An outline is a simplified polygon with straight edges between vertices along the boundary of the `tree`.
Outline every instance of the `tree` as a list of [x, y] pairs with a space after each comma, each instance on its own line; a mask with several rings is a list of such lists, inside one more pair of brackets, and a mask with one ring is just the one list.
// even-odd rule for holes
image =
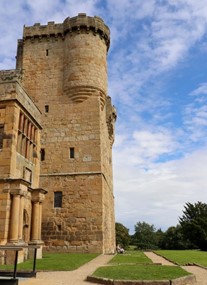
[[170, 226], [164, 234], [164, 235], [161, 246], [162, 249], [174, 249], [178, 250], [192, 248], [192, 247], [186, 239], [184, 238], [181, 226], [179, 225], [175, 226]]
[[161, 228], [159, 229], [155, 232], [156, 242], [156, 246], [157, 244], [158, 248], [162, 248], [163, 242], [164, 237], [165, 239], [165, 232], [162, 231]]
[[129, 246], [130, 240], [129, 230], [122, 224], [121, 223], [117, 223], [115, 224], [116, 234], [116, 244], [122, 246], [123, 248], [127, 248]]
[[138, 222], [135, 226], [135, 232], [134, 237], [135, 245], [136, 245], [138, 249], [152, 249], [157, 247], [157, 242], [155, 230], [156, 232], [154, 225], [151, 225], [145, 222]]
[[202, 250], [207, 251], [207, 204], [200, 202], [198, 202], [194, 204], [188, 203], [184, 206], [183, 216], [179, 218], [179, 222], [181, 226], [183, 234], [186, 240], [188, 240]]

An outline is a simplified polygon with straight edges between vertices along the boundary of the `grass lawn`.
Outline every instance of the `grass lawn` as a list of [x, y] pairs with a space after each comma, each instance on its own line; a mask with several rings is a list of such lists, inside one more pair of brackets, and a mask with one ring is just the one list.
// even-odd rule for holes
[[127, 251], [123, 254], [118, 254], [108, 263], [116, 263], [121, 264], [126, 263], [124, 264], [133, 263], [152, 263], [152, 261], [141, 251], [137, 251], [138, 250], [134, 251]]
[[98, 268], [93, 274], [93, 276], [117, 280], [168, 280], [177, 278], [185, 276], [190, 274], [185, 271], [181, 268], [176, 266], [170, 266], [148, 265], [127, 265], [121, 264], [123, 265], [115, 266], [107, 266]]
[[[94, 258], [98, 256], [98, 254], [79, 254], [73, 253], [75, 254], [63, 253], [46, 253], [48, 254], [44, 254], [42, 259], [37, 259], [36, 264], [36, 270], [42, 270], [49, 271], [47, 270], [56, 271], [70, 271], [76, 269]], [[33, 268], [33, 260], [28, 260], [23, 263], [18, 264], [17, 269], [18, 270], [24, 269], [25, 270], [32, 270]], [[0, 265], [0, 270], [12, 269], [13, 271], [13, 265]]]
[[207, 252], [196, 250], [158, 250], [154, 252], [157, 253], [170, 260], [180, 265], [193, 264], [191, 263], [199, 264], [203, 266], [207, 266]]
[[[152, 261], [144, 255], [143, 251], [139, 251], [127, 251], [123, 254], [118, 254], [109, 262], [108, 266], [101, 267], [96, 270], [93, 274], [93, 276], [117, 280], [117, 279], [122, 280], [168, 280], [177, 278], [189, 275], [186, 271], [181, 268], [177, 266], [169, 266], [151, 265]], [[147, 262], [150, 265], [146, 265]]]

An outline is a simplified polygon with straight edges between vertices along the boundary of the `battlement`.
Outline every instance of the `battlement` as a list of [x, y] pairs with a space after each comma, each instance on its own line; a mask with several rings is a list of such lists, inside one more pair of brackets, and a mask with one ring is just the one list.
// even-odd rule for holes
[[75, 32], [76, 33], [87, 32], [85, 33], [93, 32], [95, 36], [97, 34], [103, 39], [104, 39], [108, 50], [109, 49], [110, 43], [110, 31], [108, 27], [101, 18], [97, 16], [93, 17], [88, 16], [84, 13], [80, 13], [78, 16], [70, 18], [70, 17], [66, 18], [63, 23], [48, 22], [48, 25], [40, 25], [40, 23], [37, 23], [32, 26], [24, 27], [23, 38], [24, 40], [30, 38], [37, 38], [41, 39], [43, 36], [48, 38], [53, 37], [60, 37], [65, 38], [66, 34]]

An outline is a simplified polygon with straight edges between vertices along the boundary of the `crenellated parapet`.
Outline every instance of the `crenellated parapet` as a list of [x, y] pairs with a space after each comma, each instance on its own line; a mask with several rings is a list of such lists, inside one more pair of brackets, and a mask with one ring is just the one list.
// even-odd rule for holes
[[33, 40], [37, 38], [40, 40], [44, 38], [50, 39], [51, 36], [56, 38], [60, 37], [63, 39], [67, 34], [80, 33], [88, 33], [92, 32], [95, 36], [98, 35], [105, 41], [108, 51], [110, 44], [110, 32], [108, 27], [101, 18], [96, 16], [94, 17], [87, 16], [85, 13], [79, 13], [78, 16], [70, 18], [70, 17], [66, 18], [62, 24], [57, 24], [54, 22], [50, 22], [46, 25], [40, 25], [40, 23], [37, 23], [32, 26], [28, 27], [24, 26], [23, 38], [24, 40], [29, 38]]
[[71, 33], [75, 31], [76, 32], [80, 33], [83, 31], [87, 33], [91, 32], [92, 31], [94, 35], [98, 35], [103, 39], [105, 40], [107, 47], [107, 49], [109, 49], [110, 43], [110, 31], [108, 27], [101, 18], [96, 16], [94, 17], [90, 17], [83, 13], [77, 15], [77, 17], [67, 18], [65, 20], [63, 24], [64, 28], [64, 33]]

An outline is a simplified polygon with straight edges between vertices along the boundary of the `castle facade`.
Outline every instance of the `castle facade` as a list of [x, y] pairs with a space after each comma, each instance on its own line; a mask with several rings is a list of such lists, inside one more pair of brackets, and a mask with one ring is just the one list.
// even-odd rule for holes
[[45, 249], [51, 251], [113, 253], [115, 248], [115, 231], [112, 163], [112, 147], [114, 140], [114, 126], [116, 118], [116, 111], [111, 103], [111, 99], [107, 94], [107, 54], [110, 42], [110, 34], [109, 29], [100, 17], [90, 17], [80, 13], [77, 17], [67, 18], [61, 25], [50, 22], [46, 25], [35, 24], [30, 27], [24, 27], [23, 38], [18, 43], [16, 62], [16, 70], [0, 71], [0, 244], [44, 244]]

